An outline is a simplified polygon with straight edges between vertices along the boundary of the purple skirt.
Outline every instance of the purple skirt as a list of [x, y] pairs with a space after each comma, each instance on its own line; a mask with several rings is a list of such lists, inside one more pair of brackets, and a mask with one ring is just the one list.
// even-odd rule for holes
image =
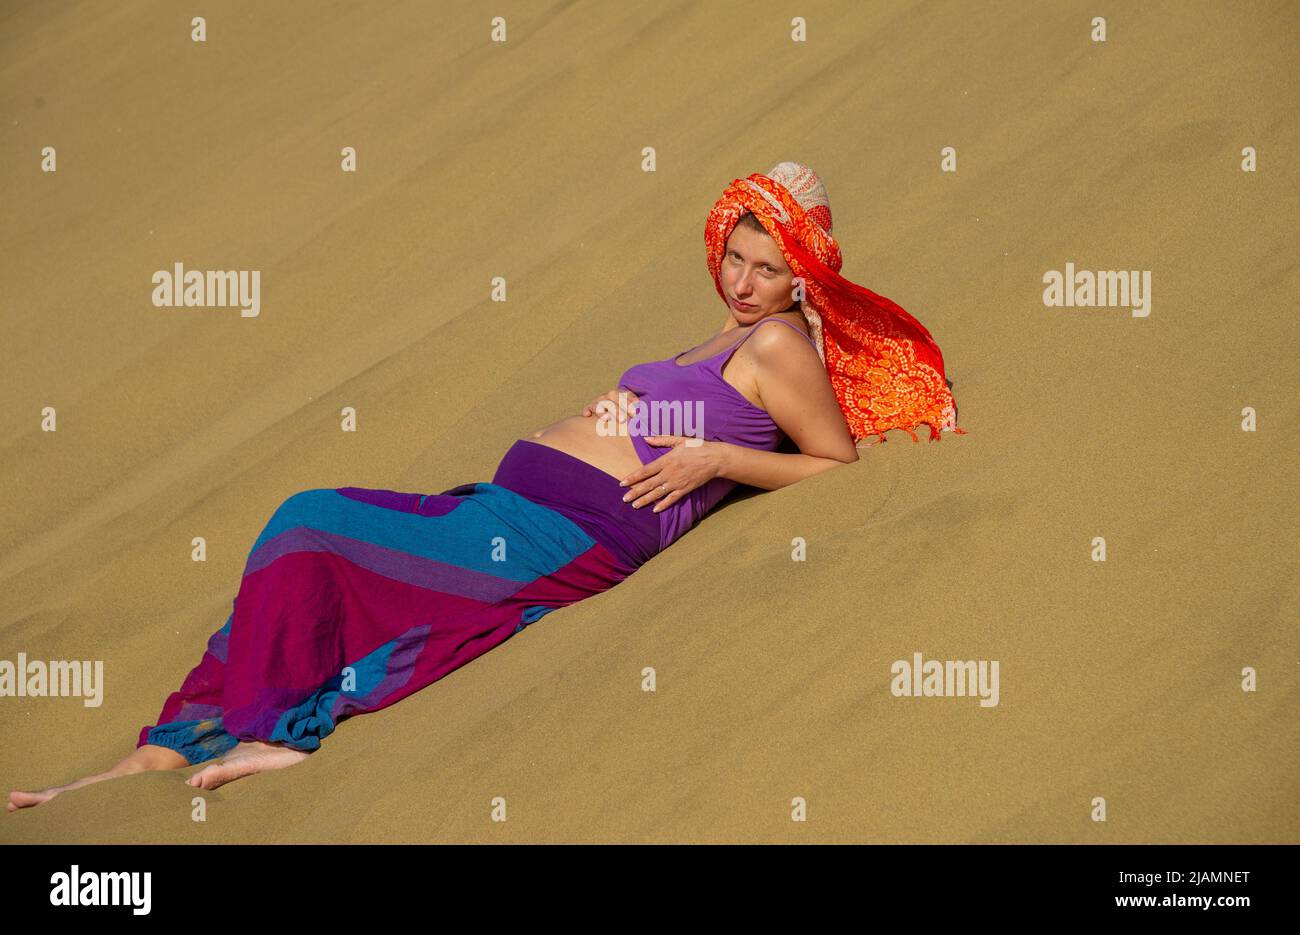
[[464, 484], [434, 495], [352, 487], [301, 491], [283, 502], [252, 546], [232, 611], [180, 688], [167, 698], [155, 724], [143, 726], [136, 741], [176, 749], [193, 765], [222, 755], [242, 740], [281, 743], [300, 750], [316, 750], [342, 719], [384, 708], [418, 691], [510, 638], [548, 613], [614, 587], [659, 550], [659, 521], [650, 508], [633, 509], [615, 478], [563, 452], [520, 439], [502, 460], [493, 483]]
[[660, 515], [653, 512], [652, 505], [635, 508], [621, 499], [628, 492], [613, 476], [571, 455], [548, 446], [521, 439], [512, 446], [499, 464], [492, 483], [510, 490], [537, 504], [554, 510], [572, 521], [634, 570], [660, 552]]

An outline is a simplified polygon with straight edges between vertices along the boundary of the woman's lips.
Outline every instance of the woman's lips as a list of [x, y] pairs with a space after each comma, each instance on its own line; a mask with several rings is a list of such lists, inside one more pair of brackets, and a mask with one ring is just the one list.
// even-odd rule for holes
[[735, 307], [739, 309], [750, 309], [756, 307], [756, 306], [750, 304], [744, 303], [732, 298], [732, 302]]

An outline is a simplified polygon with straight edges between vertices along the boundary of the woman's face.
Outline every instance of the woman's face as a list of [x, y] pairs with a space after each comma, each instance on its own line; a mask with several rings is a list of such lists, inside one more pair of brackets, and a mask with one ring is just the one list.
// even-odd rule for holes
[[793, 274], [773, 239], [746, 226], [736, 225], [728, 239], [721, 264], [720, 278], [733, 317], [739, 326], [747, 326], [771, 314], [788, 310], [793, 304]]

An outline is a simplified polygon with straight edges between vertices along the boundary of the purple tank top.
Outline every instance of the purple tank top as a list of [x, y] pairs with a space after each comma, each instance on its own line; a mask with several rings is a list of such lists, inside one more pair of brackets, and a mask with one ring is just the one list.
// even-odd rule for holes
[[[764, 450], [776, 450], [786, 436], [765, 411], [752, 403], [721, 375], [732, 354], [762, 325], [770, 321], [782, 322], [813, 343], [796, 325], [778, 318], [765, 318], [753, 325], [741, 340], [713, 356], [680, 366], [677, 361], [686, 351], [668, 359], [634, 365], [621, 375], [618, 386], [635, 394], [646, 407], [642, 412], [642, 429], [631, 413], [627, 427], [634, 447], [643, 466], [668, 452], [672, 448], [651, 446], [642, 435], [688, 435]], [[697, 523], [737, 486], [735, 481], [720, 476], [699, 487], [659, 513], [661, 552]], [[650, 503], [640, 509], [652, 510]]]

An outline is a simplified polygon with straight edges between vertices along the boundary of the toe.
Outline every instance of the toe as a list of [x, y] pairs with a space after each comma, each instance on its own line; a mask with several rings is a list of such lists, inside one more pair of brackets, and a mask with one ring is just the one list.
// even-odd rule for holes
[[191, 784], [199, 788], [209, 791], [213, 790], [231, 781], [241, 775], [237, 770], [234, 764], [224, 762], [209, 766], [194, 775], [190, 780]]
[[213, 783], [214, 773], [217, 768], [215, 765], [207, 767], [190, 777], [186, 782], [194, 787], [208, 790], [216, 787]]
[[8, 811], [15, 811], [21, 808], [33, 806], [48, 800], [54, 796], [55, 792], [41, 792], [35, 793], [15, 790], [10, 792], [7, 807]]

